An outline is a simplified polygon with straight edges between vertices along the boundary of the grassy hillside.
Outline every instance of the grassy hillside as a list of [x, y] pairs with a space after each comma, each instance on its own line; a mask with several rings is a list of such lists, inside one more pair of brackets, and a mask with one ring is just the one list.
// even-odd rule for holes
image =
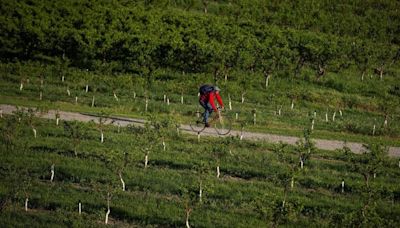
[[[277, 225], [296, 226], [320, 225], [353, 226], [363, 225], [398, 226], [400, 213], [399, 194], [400, 190], [396, 180], [399, 174], [398, 161], [386, 158], [380, 161], [365, 155], [351, 155], [342, 151], [328, 152], [316, 150], [312, 147], [302, 170], [298, 162], [299, 156], [308, 150], [306, 145], [299, 145], [295, 147], [242, 141], [236, 138], [201, 138], [199, 142], [195, 137], [177, 134], [171, 121], [155, 118], [150, 124], [159, 129], [129, 127], [120, 129], [110, 126], [100, 126], [94, 123], [62, 123], [57, 127], [54, 120], [43, 121], [32, 117], [27, 113], [18, 112], [15, 117], [9, 116], [1, 119], [2, 136], [1, 177], [1, 223], [6, 226], [47, 226], [51, 224], [59, 226], [100, 226], [104, 224], [107, 207], [107, 194], [111, 193], [109, 222], [116, 226], [185, 226], [186, 211], [190, 209], [189, 224], [194, 227], [222, 226], [227, 227], [256, 227]], [[363, 175], [374, 169], [367, 186]], [[104, 133], [104, 142], [100, 143], [100, 128]], [[32, 126], [37, 130], [37, 138], [33, 137]], [[78, 202], [82, 204], [82, 215], [78, 211]], [[126, 186], [123, 192], [120, 177]], [[23, 208], [28, 197], [27, 211]], [[217, 178], [217, 165], [221, 175]], [[145, 159], [148, 154], [148, 163], [146, 168]], [[55, 174], [51, 182], [52, 169]], [[162, 141], [167, 145], [164, 151]], [[345, 184], [342, 192], [342, 179]], [[378, 150], [372, 149], [379, 156]]]
[[[367, 77], [362, 81], [351, 76], [352, 71], [339, 74], [329, 74], [319, 81], [278, 77], [270, 77], [267, 88], [263, 87], [264, 79], [259, 75], [238, 71], [232, 73], [226, 82], [220, 82], [223, 99], [229, 113], [235, 119], [234, 128], [263, 132], [300, 136], [305, 128], [310, 128], [314, 119], [314, 134], [316, 138], [337, 139], [362, 142], [378, 142], [390, 145], [399, 145], [400, 125], [399, 107], [395, 87], [399, 80], [394, 77], [386, 77], [383, 81], [375, 76]], [[198, 86], [205, 82], [212, 82], [212, 75], [204, 74], [182, 74], [160, 69], [150, 88], [146, 90], [146, 83], [139, 75], [119, 74], [111, 76], [68, 68], [61, 77], [57, 66], [44, 66], [32, 63], [28, 65], [10, 64], [1, 64], [2, 80], [0, 84], [3, 103], [34, 107], [41, 106], [46, 108], [95, 113], [104, 112], [108, 114], [146, 118], [147, 114], [154, 114], [171, 117], [181, 124], [193, 121], [195, 111], [200, 110], [197, 99]], [[382, 90], [393, 90], [394, 94], [380, 95]], [[145, 103], [148, 99], [148, 110], [145, 112]], [[228, 110], [230, 97], [232, 110]], [[92, 107], [93, 95], [96, 101]], [[254, 124], [254, 114], [256, 114], [256, 121]], [[388, 121], [385, 127], [385, 116]], [[245, 100], [242, 104], [242, 94]], [[88, 84], [88, 92], [85, 91]]]
[[[119, 227], [183, 227], [189, 224], [193, 227], [307, 227], [311, 226], [366, 227], [399, 227], [400, 213], [399, 160], [387, 157], [386, 145], [400, 146], [400, 63], [399, 2], [388, 0], [349, 1], [305, 0], [300, 1], [228, 0], [209, 1], [185, 0], [136, 1], [128, 0], [36, 0], [2, 0], [0, 4], [0, 103], [36, 108], [43, 113], [50, 109], [107, 115], [136, 117], [148, 120], [146, 128], [133, 127], [119, 128], [97, 123], [80, 123], [38, 119], [29, 112], [20, 112], [0, 117], [0, 224], [5, 227], [83, 227], [103, 227], [109, 209], [108, 225]], [[197, 111], [202, 111], [198, 103], [198, 87], [206, 82], [220, 86], [227, 113], [234, 119], [234, 129], [305, 137], [295, 146], [244, 141], [237, 138], [198, 138], [177, 133], [176, 126], [192, 122]], [[315, 149], [311, 141], [316, 138], [333, 139], [366, 143], [366, 154], [355, 155], [347, 149], [330, 152]]]

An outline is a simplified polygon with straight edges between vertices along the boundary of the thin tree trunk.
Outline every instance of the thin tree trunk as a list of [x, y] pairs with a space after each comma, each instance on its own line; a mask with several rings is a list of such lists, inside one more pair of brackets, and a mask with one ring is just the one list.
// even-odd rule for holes
[[80, 200], [79, 199], [78, 208], [78, 212], [80, 216], [82, 212], [82, 205]]
[[169, 106], [170, 105], [170, 101], [168, 97], [167, 99], [167, 105]]
[[314, 127], [315, 121], [316, 120], [312, 119], [311, 128], [311, 130], [314, 130]]
[[292, 176], [291, 181], [291, 189], [295, 188], [294, 187], [294, 176]]
[[147, 112], [148, 108], [148, 99], [146, 97], [145, 104], [145, 112]]
[[336, 111], [333, 113], [332, 119], [333, 123], [335, 121]]
[[56, 120], [56, 124], [58, 127], [59, 123], [59, 118], [57, 116]]
[[345, 183], [343, 179], [341, 185], [342, 189], [341, 187], [341, 192], [344, 193], [344, 191]]
[[69, 89], [67, 87], [67, 91], [66, 89], [67, 93], [67, 95], [70, 96], [71, 94]]
[[166, 151], [166, 144], [164, 140], [162, 143], [163, 147], [163, 151]]
[[326, 111], [325, 118], [325, 122], [328, 122], [328, 113]]
[[384, 124], [385, 129], [386, 128], [388, 124], [387, 115], [385, 117]]
[[145, 168], [149, 167], [148, 166], [148, 154], [146, 154], [145, 157]]
[[108, 219], [110, 212], [110, 210], [109, 205], [108, 207], [105, 218], [105, 224], [108, 224]]
[[95, 96], [93, 94], [91, 107], [94, 107], [95, 101]]
[[374, 123], [373, 128], [372, 134], [374, 137], [376, 129], [376, 125]]
[[229, 110], [232, 110], [232, 104], [230, 95], [228, 95], [229, 103], [228, 101], [229, 106]]
[[105, 218], [105, 224], [108, 224], [108, 219], [110, 212], [110, 204], [111, 196], [109, 192], [107, 194], [107, 210]]
[[182, 94], [181, 97], [181, 104], [184, 104], [184, 98]]
[[202, 187], [202, 183], [200, 180], [199, 193], [199, 201], [202, 202], [202, 191], [203, 193]]
[[88, 92], [88, 88], [89, 88], [88, 84], [86, 84], [85, 91], [87, 94]]
[[200, 132], [197, 133], [197, 139], [199, 143], [200, 141]]
[[104, 141], [104, 134], [102, 130], [101, 131], [101, 143], [105, 142]]
[[282, 203], [282, 208], [284, 208], [286, 203], [287, 193], [287, 192], [285, 187], [284, 194], [284, 199]]
[[55, 165], [53, 164], [52, 163], [51, 170], [51, 175], [50, 182], [53, 182], [55, 172], [54, 169]]
[[242, 93], [241, 96], [241, 103], [243, 104], [245, 100], [244, 96], [245, 94], [246, 93]]
[[125, 191], [125, 183], [122, 177], [122, 173], [120, 171], [119, 174], [120, 180], [122, 184], [122, 190]]
[[22, 91], [23, 87], [23, 83], [21, 81], [19, 90]]
[[300, 162], [301, 168], [302, 170], [304, 166], [304, 163], [303, 158], [300, 158]]
[[78, 98], [79, 97], [75, 96], [75, 104], [79, 103], [78, 102]]
[[369, 187], [369, 174], [363, 174], [365, 182], [367, 187]]
[[203, 0], [204, 12], [206, 15], [208, 12], [208, 1], [207, 0]]
[[292, 98], [291, 104], [291, 108], [293, 111], [294, 105], [294, 100]]
[[25, 202], [25, 211], [28, 211], [28, 205], [29, 199], [30, 198], [26, 197]]
[[235, 119], [238, 120], [238, 113], [235, 113]]
[[113, 94], [115, 99], [116, 99], [117, 103], [119, 100], [119, 99], [116, 94], [115, 91]]
[[253, 125], [256, 125], [256, 113], [254, 113], [253, 116]]
[[34, 136], [34, 138], [37, 138], [37, 132], [35, 128], [32, 128]]
[[186, 220], [185, 225], [186, 223], [186, 228], [190, 228], [189, 219], [191, 211], [191, 209], [186, 209]]
[[265, 86], [266, 90], [269, 84], [269, 77], [271, 76], [267, 75], [265, 79]]
[[218, 164], [217, 169], [217, 178], [221, 177], [220, 176], [220, 168]]
[[42, 100], [43, 95], [42, 91], [40, 91], [39, 96], [39, 100]]

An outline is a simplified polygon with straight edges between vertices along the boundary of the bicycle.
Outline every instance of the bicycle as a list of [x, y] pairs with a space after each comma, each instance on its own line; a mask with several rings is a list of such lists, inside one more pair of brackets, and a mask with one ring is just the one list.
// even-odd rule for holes
[[[213, 116], [209, 122], [208, 122], [210, 126], [214, 128], [218, 135], [225, 135], [229, 134], [232, 128], [232, 121], [229, 115], [228, 116], [226, 112], [222, 112], [219, 108], [218, 111], [219, 115], [213, 115]], [[195, 132], [200, 133], [204, 131], [206, 127], [204, 122], [203, 119], [203, 115], [204, 114], [199, 111], [196, 112], [196, 117], [194, 122], [190, 123], [190, 125], [191, 129]]]

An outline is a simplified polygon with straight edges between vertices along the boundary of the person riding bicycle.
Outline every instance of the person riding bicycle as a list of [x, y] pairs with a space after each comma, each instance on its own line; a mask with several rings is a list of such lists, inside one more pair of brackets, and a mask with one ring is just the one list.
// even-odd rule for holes
[[218, 110], [215, 104], [214, 99], [216, 98], [221, 108], [223, 109], [224, 107], [222, 100], [219, 94], [220, 89], [216, 86], [208, 85], [202, 85], [199, 89], [200, 94], [199, 101], [200, 104], [205, 110], [203, 114], [203, 121], [206, 127], [209, 127], [208, 119], [212, 112], [215, 111], [218, 115]]

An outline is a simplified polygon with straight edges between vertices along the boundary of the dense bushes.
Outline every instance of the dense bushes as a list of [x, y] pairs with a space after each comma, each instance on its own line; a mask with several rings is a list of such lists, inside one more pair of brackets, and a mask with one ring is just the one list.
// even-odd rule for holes
[[[346, 3], [341, 4], [347, 9], [333, 14], [330, 8], [337, 8], [336, 4], [327, 2], [316, 5], [311, 1], [296, 3], [289, 1], [280, 3], [260, 1], [236, 1], [229, 3], [215, 2], [211, 4], [219, 9], [214, 13], [206, 14], [188, 9], [186, 3], [166, 1], [164, 3], [133, 1], [46, 1], [30, 1], [1, 1], [1, 46], [0, 55], [2, 60], [25, 59], [37, 59], [50, 62], [68, 59], [72, 65], [108, 73], [115, 71], [135, 72], [150, 80], [156, 68], [171, 68], [176, 71], [213, 73], [231, 68], [271, 72], [284, 71], [296, 76], [306, 64], [316, 71], [338, 71], [350, 63], [359, 66], [361, 72], [373, 68], [379, 68], [385, 72], [391, 61], [397, 59], [398, 43], [395, 26], [399, 19], [393, 10], [397, 3], [388, 2], [379, 8], [374, 8], [375, 0], [367, 4], [354, 5]], [[318, 21], [309, 12], [309, 6], [320, 17]], [[369, 12], [355, 17], [351, 11]], [[360, 24], [357, 31], [352, 30], [355, 21]]]

